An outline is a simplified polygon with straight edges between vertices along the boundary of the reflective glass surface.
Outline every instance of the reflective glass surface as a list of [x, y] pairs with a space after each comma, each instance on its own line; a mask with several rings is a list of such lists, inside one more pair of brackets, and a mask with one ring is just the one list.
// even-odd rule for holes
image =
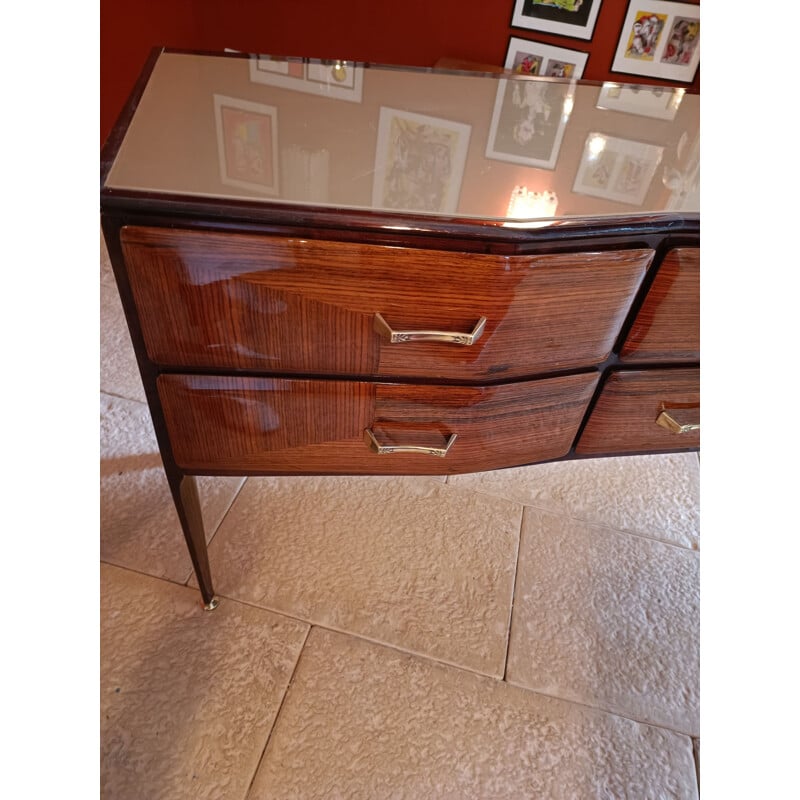
[[683, 89], [531, 77], [364, 66], [351, 63], [275, 59], [265, 56], [221, 56], [161, 53], [105, 182], [108, 188], [168, 194], [422, 214], [521, 223], [551, 219], [699, 211], [699, 96], [685, 93]]

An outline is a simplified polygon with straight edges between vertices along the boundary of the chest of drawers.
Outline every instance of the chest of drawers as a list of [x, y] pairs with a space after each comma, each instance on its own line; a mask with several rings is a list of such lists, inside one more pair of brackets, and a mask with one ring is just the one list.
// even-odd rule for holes
[[[494, 96], [507, 90], [498, 78], [358, 67], [359, 101], [254, 81], [253, 59], [155, 52], [103, 153], [101, 200], [103, 228], [133, 341], [165, 468], [206, 607], [214, 607], [214, 596], [194, 475], [447, 474], [503, 468], [564, 458], [695, 449], [699, 446], [699, 218], [696, 212], [666, 208], [675, 198], [653, 181], [647, 211], [558, 189], [560, 201], [588, 210], [551, 219], [511, 219], [494, 211], [500, 178], [572, 180], [578, 165], [563, 143], [555, 172], [489, 159]], [[470, 144], [462, 171], [460, 208], [431, 210], [420, 193], [420, 209], [392, 207], [377, 191], [379, 174], [386, 175], [376, 123], [389, 104], [426, 107], [443, 95], [442, 80], [473, 89], [439, 114], [470, 119]], [[230, 188], [232, 150], [215, 112], [222, 92], [244, 94], [232, 144], [265, 143], [258, 116], [287, 121], [285, 130], [275, 125], [260, 155], [277, 152], [276, 138], [298, 137], [308, 152], [328, 153], [328, 199], [298, 200], [295, 144], [273, 163], [283, 182], [282, 195], [266, 197], [245, 180]], [[440, 153], [447, 125], [436, 135], [415, 128], [416, 142], [390, 163], [409, 174], [411, 154]], [[653, 122], [651, 133], [678, 145], [695, 132], [689, 108], [679, 126]], [[569, 86], [572, 117], [597, 95], [597, 86], [549, 81], [548, 86]], [[362, 149], [371, 149], [373, 192], [352, 192], [362, 176]], [[305, 127], [328, 122], [324, 148], [314, 150]]]

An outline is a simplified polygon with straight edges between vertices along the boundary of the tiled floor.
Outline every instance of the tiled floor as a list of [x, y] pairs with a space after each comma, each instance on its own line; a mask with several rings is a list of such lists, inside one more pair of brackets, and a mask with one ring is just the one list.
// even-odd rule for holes
[[209, 478], [199, 481], [220, 608], [204, 613], [162, 469], [113, 278], [102, 259], [101, 484], [101, 784], [104, 799], [408, 798], [694, 798], [698, 795], [695, 759], [699, 733], [699, 461], [696, 454], [580, 461], [451, 478]]

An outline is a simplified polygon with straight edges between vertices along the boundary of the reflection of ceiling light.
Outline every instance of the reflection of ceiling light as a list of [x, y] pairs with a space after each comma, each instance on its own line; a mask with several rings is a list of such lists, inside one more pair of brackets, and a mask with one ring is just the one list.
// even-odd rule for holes
[[605, 149], [607, 142], [606, 137], [595, 133], [588, 142], [588, 146], [590, 157], [595, 158]]
[[558, 201], [556, 194], [551, 191], [537, 192], [529, 191], [526, 186], [516, 186], [511, 194], [506, 216], [508, 220], [505, 224], [509, 226], [535, 226], [530, 220], [554, 217], [556, 212]]
[[568, 95], [564, 100], [563, 107], [563, 117], [566, 118], [570, 115], [573, 109], [574, 103], [574, 99], [572, 95]]
[[674, 88], [673, 93], [672, 99], [670, 102], [670, 108], [673, 110], [677, 110], [685, 94], [686, 90], [682, 88]]

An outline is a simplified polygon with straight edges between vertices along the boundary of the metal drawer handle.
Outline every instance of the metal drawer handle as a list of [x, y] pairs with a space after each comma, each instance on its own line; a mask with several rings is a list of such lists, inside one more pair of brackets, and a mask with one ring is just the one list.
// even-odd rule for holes
[[475, 343], [483, 333], [487, 318], [483, 316], [479, 319], [471, 333], [448, 332], [428, 330], [412, 331], [396, 331], [391, 328], [380, 313], [375, 312], [374, 329], [385, 339], [390, 343], [398, 343], [416, 341], [431, 341], [470, 346]]
[[378, 454], [412, 453], [421, 454], [425, 454], [444, 458], [448, 453], [452, 445], [457, 438], [457, 434], [451, 434], [443, 448], [426, 447], [405, 445], [380, 445], [371, 429], [365, 429], [364, 434], [364, 440], [368, 447], [374, 452]]
[[700, 429], [700, 422], [695, 420], [699, 411], [699, 407], [695, 406], [689, 406], [677, 408], [663, 409], [656, 419], [656, 424], [676, 434], [683, 434], [693, 432], [698, 432]]

